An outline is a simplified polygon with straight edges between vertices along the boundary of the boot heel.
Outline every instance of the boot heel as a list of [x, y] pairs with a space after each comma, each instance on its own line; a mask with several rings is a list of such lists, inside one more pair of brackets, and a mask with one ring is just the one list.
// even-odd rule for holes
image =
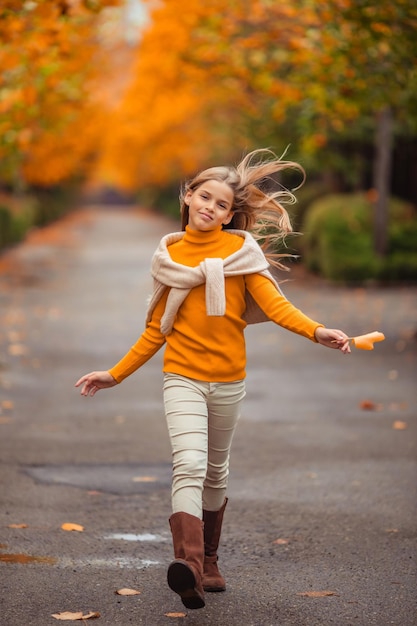
[[167, 574], [167, 581], [170, 588], [180, 596], [183, 604], [190, 609], [196, 609], [203, 608], [205, 605], [204, 597], [199, 593], [196, 587], [197, 583], [196, 578], [190, 566], [183, 560], [177, 559], [170, 564]]

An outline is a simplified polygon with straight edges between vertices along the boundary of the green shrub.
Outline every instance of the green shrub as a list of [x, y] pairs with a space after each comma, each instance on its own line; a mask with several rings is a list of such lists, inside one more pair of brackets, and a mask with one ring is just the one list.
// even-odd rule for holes
[[375, 254], [373, 243], [373, 206], [364, 193], [340, 194], [326, 196], [313, 203], [308, 211], [304, 222], [303, 257], [308, 269], [331, 280], [356, 283], [374, 279], [385, 281], [417, 281], [417, 234], [416, 211], [412, 206], [398, 199], [391, 199], [389, 205], [389, 250], [386, 258], [382, 259]]
[[292, 225], [295, 231], [302, 232], [305, 216], [311, 204], [328, 193], [329, 191], [328, 187], [321, 181], [314, 181], [309, 183], [305, 183], [300, 189], [294, 192], [297, 202], [293, 205], [284, 205], [290, 216]]
[[154, 187], [141, 190], [140, 194], [138, 199], [146, 206], [149, 206], [167, 216], [180, 221], [180, 211], [179, 190], [177, 186], [169, 186], [162, 188], [156, 188]]
[[74, 206], [77, 190], [75, 186], [64, 186], [46, 189], [32, 189], [30, 194], [24, 195], [1, 194], [0, 199], [0, 250], [17, 243], [25, 238], [28, 232], [35, 227], [42, 227], [58, 219], [67, 213]]
[[30, 229], [34, 226], [36, 210], [36, 202], [33, 198], [25, 196], [24, 198], [3, 197], [0, 206], [0, 249], [5, 248], [22, 240]]
[[34, 218], [34, 222], [37, 227], [42, 227], [57, 220], [65, 215], [74, 205], [77, 195], [77, 189], [69, 184], [65, 186], [54, 187], [41, 189], [42, 188], [34, 189], [33, 192], [36, 198], [36, 209]]

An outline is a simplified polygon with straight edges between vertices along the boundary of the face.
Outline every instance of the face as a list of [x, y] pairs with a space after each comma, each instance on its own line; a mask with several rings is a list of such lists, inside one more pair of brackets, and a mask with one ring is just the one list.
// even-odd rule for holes
[[225, 225], [229, 223], [233, 217], [233, 213], [232, 209], [234, 197], [233, 191], [227, 183], [215, 180], [210, 180], [200, 185], [195, 191], [188, 191], [184, 199], [185, 204], [189, 206], [189, 218], [188, 225], [192, 230], [203, 231], [214, 230], [221, 225]]

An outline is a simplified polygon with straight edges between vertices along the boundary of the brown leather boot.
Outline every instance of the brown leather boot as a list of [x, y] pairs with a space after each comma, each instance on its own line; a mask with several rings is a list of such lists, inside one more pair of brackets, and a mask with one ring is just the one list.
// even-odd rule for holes
[[177, 512], [172, 515], [169, 520], [172, 534], [175, 559], [169, 566], [167, 574], [167, 579], [169, 587], [180, 596], [183, 604], [190, 609], [197, 609], [205, 607], [204, 593], [202, 585], [202, 578], [204, 555], [203, 523], [199, 518], [185, 512]]
[[203, 589], [208, 592], [218, 592], [225, 591], [226, 585], [224, 578], [220, 573], [217, 564], [218, 558], [217, 551], [220, 539], [223, 517], [226, 505], [228, 500], [226, 498], [223, 505], [219, 511], [209, 511], [203, 510], [204, 534], [204, 548], [205, 552], [203, 577], [202, 581]]

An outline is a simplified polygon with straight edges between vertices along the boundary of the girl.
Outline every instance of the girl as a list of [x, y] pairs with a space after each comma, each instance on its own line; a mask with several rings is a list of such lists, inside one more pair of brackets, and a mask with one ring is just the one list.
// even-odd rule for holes
[[117, 385], [144, 364], [165, 344], [164, 367], [164, 405], [172, 452], [173, 463], [171, 528], [175, 559], [169, 566], [167, 577], [170, 588], [179, 594], [184, 605], [192, 610], [204, 607], [204, 591], [225, 591], [225, 581], [217, 566], [217, 554], [226, 502], [230, 447], [245, 393], [245, 370], [246, 358], [244, 332], [246, 324], [269, 320], [322, 345], [349, 353], [350, 349], [347, 335], [339, 330], [325, 328], [296, 309], [283, 295], [269, 270], [271, 265], [284, 269], [278, 254], [268, 253], [269, 247], [292, 230], [288, 214], [281, 201], [296, 201], [290, 192], [278, 187], [273, 177], [288, 166], [303, 171], [297, 164], [280, 160], [268, 150], [257, 150], [247, 155], [237, 167], [216, 167], [205, 170], [185, 185], [180, 197], [183, 231], [164, 236], [152, 259], [153, 293], [149, 304], [145, 330], [121, 361], [108, 371], [95, 371], [81, 377], [77, 382], [83, 396], [92, 396], [99, 390]]

